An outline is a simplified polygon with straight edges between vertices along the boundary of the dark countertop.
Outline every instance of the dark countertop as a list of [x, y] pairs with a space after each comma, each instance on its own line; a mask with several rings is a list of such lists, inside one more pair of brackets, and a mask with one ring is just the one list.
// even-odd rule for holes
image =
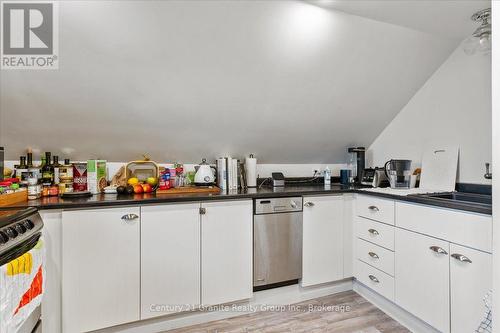
[[185, 194], [181, 195], [165, 194], [143, 194], [129, 195], [103, 194], [95, 195], [91, 197], [83, 198], [64, 199], [57, 197], [50, 197], [18, 203], [7, 207], [1, 207], [0, 210], [5, 209], [35, 207], [41, 210], [52, 209], [80, 209], [102, 207], [109, 207], [131, 205], [138, 205], [160, 203], [181, 202], [208, 201], [212, 200], [217, 201], [227, 200], [246, 199], [311, 195], [323, 195], [341, 193], [358, 193], [408, 202], [412, 202], [427, 205], [491, 215], [492, 211], [491, 205], [482, 205], [427, 197], [420, 195], [399, 196], [390, 194], [364, 191], [359, 187], [349, 187], [335, 184], [328, 187], [321, 185], [287, 186], [283, 188], [264, 187], [257, 189], [250, 189], [236, 191], [227, 193], [205, 194]]

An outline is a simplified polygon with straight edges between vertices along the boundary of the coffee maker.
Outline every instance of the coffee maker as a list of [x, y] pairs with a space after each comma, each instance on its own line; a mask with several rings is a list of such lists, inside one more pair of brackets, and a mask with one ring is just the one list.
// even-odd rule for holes
[[349, 148], [348, 149], [348, 153], [355, 154], [356, 154], [356, 175], [351, 175], [356, 178], [354, 179], [356, 184], [361, 184], [363, 177], [363, 173], [365, 169], [365, 156], [366, 148], [364, 147], [351, 147]]

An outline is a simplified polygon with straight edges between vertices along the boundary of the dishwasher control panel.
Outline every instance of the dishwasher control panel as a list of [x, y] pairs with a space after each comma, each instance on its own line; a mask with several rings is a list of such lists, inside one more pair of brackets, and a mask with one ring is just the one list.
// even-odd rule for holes
[[298, 212], [302, 211], [302, 197], [285, 197], [281, 198], [269, 198], [255, 199], [255, 215], [264, 214], [278, 213], [291, 212]]

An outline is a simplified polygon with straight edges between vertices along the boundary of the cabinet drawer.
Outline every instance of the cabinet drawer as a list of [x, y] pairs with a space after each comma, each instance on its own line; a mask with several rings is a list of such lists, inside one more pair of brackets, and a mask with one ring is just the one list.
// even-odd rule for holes
[[384, 248], [361, 239], [357, 237], [356, 244], [356, 255], [358, 259], [394, 277], [394, 252], [388, 250]]
[[492, 252], [492, 216], [454, 210], [432, 207], [421, 205], [398, 202], [395, 209], [397, 218], [396, 224], [398, 227], [428, 235], [462, 245], [490, 253]]
[[374, 221], [361, 217], [356, 217], [355, 228], [356, 237], [357, 237], [376, 244], [390, 250], [394, 250], [394, 227], [381, 223]]
[[375, 220], [381, 222], [389, 224], [394, 225], [394, 213], [395, 205], [393, 200], [382, 199], [371, 196], [367, 196], [359, 195], [356, 201], [356, 214], [359, 216]]
[[355, 260], [355, 276], [357, 280], [386, 298], [394, 302], [394, 278], [391, 276], [359, 260]]

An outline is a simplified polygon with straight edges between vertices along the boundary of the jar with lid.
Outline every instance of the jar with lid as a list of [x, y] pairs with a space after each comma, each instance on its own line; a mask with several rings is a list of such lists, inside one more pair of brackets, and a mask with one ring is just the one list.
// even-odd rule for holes
[[33, 184], [35, 185], [28, 185], [27, 189], [28, 195], [28, 200], [35, 200], [41, 197], [42, 188], [41, 185], [37, 184]]

